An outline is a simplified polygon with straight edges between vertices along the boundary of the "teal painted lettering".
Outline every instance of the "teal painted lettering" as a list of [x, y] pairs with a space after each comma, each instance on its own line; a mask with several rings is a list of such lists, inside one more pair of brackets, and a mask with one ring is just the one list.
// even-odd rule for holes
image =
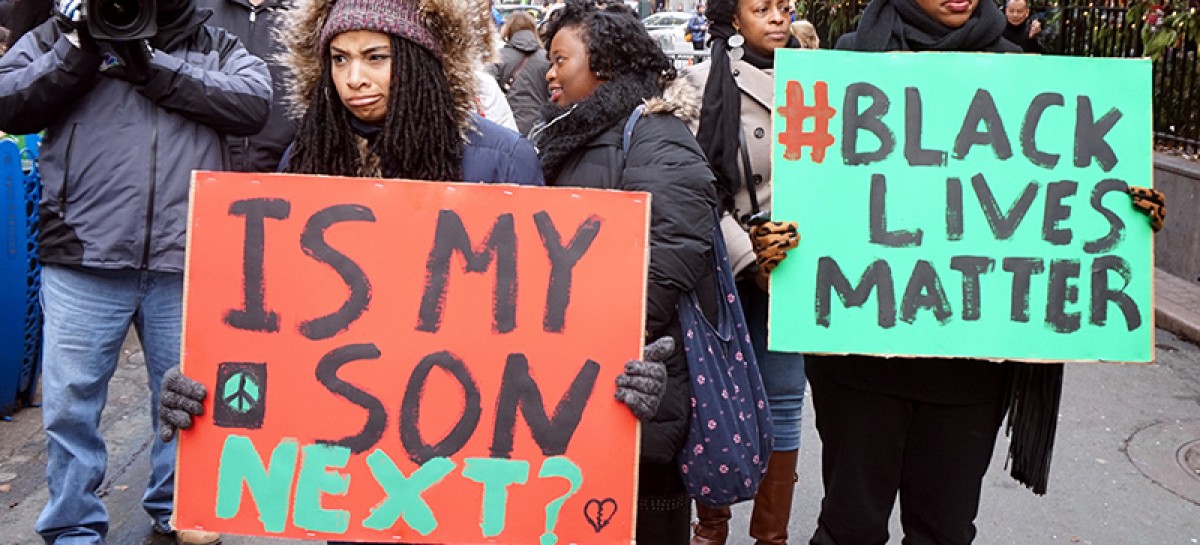
[[271, 455], [269, 466], [265, 467], [252, 442], [248, 437], [231, 434], [225, 439], [220, 458], [217, 487], [216, 516], [223, 519], [233, 518], [241, 510], [242, 484], [244, 482], [259, 512], [259, 517], [265, 532], [280, 533], [285, 530], [290, 503], [289, 499], [299, 447], [295, 440], [285, 439], [276, 446]]
[[558, 477], [566, 479], [570, 484], [570, 488], [566, 493], [546, 505], [546, 531], [540, 538], [540, 545], [554, 545], [558, 542], [558, 538], [553, 532], [558, 520], [558, 515], [563, 503], [578, 491], [583, 481], [582, 473], [579, 467], [566, 457], [557, 456], [548, 458], [544, 461], [538, 475], [539, 478]]
[[371, 510], [371, 514], [363, 523], [364, 527], [377, 530], [384, 530], [394, 526], [398, 518], [403, 517], [406, 524], [421, 535], [428, 535], [437, 528], [438, 523], [429, 506], [422, 497], [423, 492], [442, 481], [457, 465], [451, 460], [444, 457], [435, 457], [424, 463], [408, 477], [405, 477], [389, 456], [381, 450], [375, 449], [367, 458], [367, 463], [371, 470], [374, 478], [387, 494], [384, 499]]
[[465, 478], [483, 484], [484, 489], [482, 511], [481, 529], [484, 537], [494, 537], [502, 533], [505, 527], [508, 495], [508, 486], [515, 484], [526, 484], [529, 472], [529, 462], [522, 460], [514, 460], [494, 458], [467, 458], [462, 474]]
[[339, 534], [344, 533], [349, 525], [349, 512], [345, 510], [333, 510], [322, 508], [321, 498], [324, 494], [345, 495], [349, 488], [350, 478], [327, 468], [344, 468], [349, 459], [352, 450], [346, 447], [322, 444], [314, 444], [303, 447], [303, 458], [296, 486], [293, 521], [296, 526], [307, 530]]

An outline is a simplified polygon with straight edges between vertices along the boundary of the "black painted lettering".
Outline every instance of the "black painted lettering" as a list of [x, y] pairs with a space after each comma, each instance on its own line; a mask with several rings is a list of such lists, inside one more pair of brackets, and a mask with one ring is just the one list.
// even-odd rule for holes
[[889, 231], [887, 224], [886, 193], [887, 189], [887, 183], [883, 174], [872, 174], [871, 180], [869, 210], [870, 226], [870, 243], [892, 247], [911, 247], [920, 246], [923, 235], [922, 230], [910, 231], [905, 230]]
[[[882, 116], [889, 111], [890, 101], [884, 92], [876, 86], [861, 81], [849, 85], [846, 89], [843, 102], [842, 154], [845, 164], [853, 166], [864, 165], [884, 160], [895, 149], [895, 136], [882, 120]], [[879, 148], [869, 152], [859, 152], [858, 147], [858, 137], [861, 130], [868, 131], [881, 141]], [[859, 99], [863, 97], [871, 98], [871, 102], [867, 109], [859, 113]]]
[[[1126, 324], [1127, 330], [1132, 331], [1140, 327], [1142, 323], [1141, 313], [1135, 301], [1123, 291], [1130, 285], [1132, 277], [1130, 265], [1122, 257], [1111, 255], [1097, 257], [1092, 263], [1091, 280], [1090, 323], [1099, 326], [1105, 326], [1107, 322], [1108, 302], [1116, 303], [1123, 315]], [[1124, 281], [1120, 288], [1115, 290], [1109, 287], [1109, 271], [1115, 271]]]
[[332, 248], [325, 240], [325, 233], [333, 224], [351, 221], [374, 222], [375, 217], [371, 209], [358, 205], [345, 204], [327, 207], [310, 217], [301, 236], [301, 246], [306, 254], [334, 269], [350, 289], [350, 295], [340, 308], [328, 315], [302, 322], [298, 330], [307, 338], [315, 340], [329, 338], [346, 329], [364, 313], [371, 299], [371, 285], [364, 271], [352, 260], [342, 253]]
[[518, 407], [533, 437], [545, 456], [564, 455], [578, 426], [591, 395], [600, 370], [599, 364], [590, 360], [586, 361], [564, 395], [559, 401], [551, 417], [547, 416], [539, 387], [531, 376], [527, 359], [523, 354], [510, 354], [505, 367], [498, 401], [491, 455], [494, 459], [511, 457]]
[[1059, 223], [1068, 219], [1071, 214], [1071, 206], [1062, 203], [1062, 199], [1075, 195], [1079, 183], [1072, 181], [1059, 181], [1047, 184], [1042, 230], [1042, 239], [1054, 245], [1069, 245], [1073, 239], [1073, 232], [1069, 229], [1059, 228]]
[[1074, 165], [1081, 168], [1089, 166], [1094, 157], [1104, 172], [1110, 172], [1116, 165], [1118, 160], [1110, 145], [1105, 141], [1105, 137], [1122, 116], [1122, 112], [1114, 107], [1107, 112], [1097, 120], [1093, 120], [1093, 111], [1090, 98], [1086, 96], [1078, 96], [1077, 103], [1076, 122], [1075, 126]]
[[925, 309], [932, 310], [934, 317], [944, 325], [953, 314], [938, 274], [931, 264], [925, 260], [917, 260], [904, 293], [901, 305], [900, 319], [908, 323], [914, 323], [918, 310]]
[[844, 307], [862, 307], [870, 296], [873, 289], [877, 291], [877, 324], [885, 329], [895, 326], [896, 314], [896, 307], [893, 281], [890, 267], [885, 260], [876, 260], [865, 270], [856, 286], [851, 286], [848, 280], [835, 260], [827, 255], [819, 258], [816, 287], [816, 318], [819, 325], [829, 328], [832, 299], [832, 292], [836, 291]]
[[905, 87], [905, 132], [904, 153], [909, 165], [914, 166], [945, 166], [947, 162], [947, 153], [941, 150], [923, 149], [922, 144], [923, 120], [923, 108], [919, 90], [915, 87]]
[[[953, 152], [956, 159], [964, 159], [972, 148], [977, 145], [990, 145], [998, 159], [1005, 160], [1012, 157], [1011, 145], [991, 94], [986, 90], [978, 89], [969, 106], [962, 125], [955, 141]], [[981, 131], [978, 127], [981, 121], [985, 128]]]
[[368, 417], [361, 431], [356, 434], [337, 440], [318, 440], [319, 443], [336, 445], [348, 448], [355, 454], [365, 452], [376, 444], [382, 437], [387, 424], [387, 414], [386, 409], [380, 400], [369, 393], [342, 379], [337, 375], [340, 369], [353, 361], [378, 359], [381, 355], [379, 350], [373, 343], [349, 345], [335, 349], [320, 359], [315, 372], [317, 380], [331, 392], [367, 410]]
[[1065, 105], [1063, 95], [1056, 93], [1040, 93], [1032, 100], [1024, 116], [1020, 134], [1020, 142], [1023, 153], [1034, 165], [1052, 170], [1058, 163], [1062, 155], [1046, 153], [1037, 148], [1036, 141], [1036, 133], [1044, 111], [1051, 106], [1061, 106]]
[[592, 215], [585, 219], [577, 228], [569, 244], [564, 248], [558, 231], [550, 215], [543, 210], [534, 215], [534, 220], [551, 263], [551, 269], [543, 327], [544, 331], [557, 333], [562, 331], [565, 325], [565, 314], [570, 301], [573, 268], [587, 251], [599, 232], [603, 222], [598, 216]]
[[1028, 311], [1029, 307], [1031, 276], [1035, 274], [1040, 274], [1044, 272], [1044, 261], [1039, 258], [1017, 258], [1011, 257], [1003, 259], [1002, 268], [1012, 274], [1011, 290], [1010, 319], [1014, 322], [1025, 323], [1029, 321]]
[[493, 328], [495, 332], [510, 333], [516, 326], [517, 271], [516, 266], [516, 238], [512, 214], [503, 214], [497, 217], [492, 229], [479, 249], [473, 251], [469, 236], [460, 217], [453, 210], [440, 210], [434, 243], [427, 261], [426, 283], [419, 312], [417, 330], [432, 332], [439, 331], [445, 302], [451, 258], [456, 251], [462, 255], [466, 263], [465, 271], [477, 273], [487, 271], [494, 257], [496, 263], [496, 273], [493, 297]]
[[231, 309], [224, 314], [224, 322], [234, 328], [251, 331], [275, 332], [279, 330], [277, 313], [266, 308], [265, 301], [264, 271], [265, 251], [265, 218], [280, 220], [286, 219], [290, 213], [290, 202], [282, 199], [257, 198], [236, 201], [230, 204], [229, 215], [244, 216], [246, 220], [243, 254], [243, 307], [239, 309]]
[[994, 235], [997, 240], [1005, 240], [1011, 237], [1030, 208], [1037, 192], [1037, 185], [1033, 181], [1026, 185], [1021, 194], [1008, 210], [1007, 213], [1001, 212], [998, 204], [986, 180], [981, 173], [972, 177], [972, 185], [987, 221]]
[[1096, 254], [1106, 252], [1112, 249], [1123, 239], [1125, 223], [1111, 210], [1103, 205], [1103, 197], [1111, 192], [1120, 192], [1123, 198], [1128, 191], [1126, 182], [1116, 179], [1105, 179], [1098, 183], [1093, 189], [1090, 202], [1092, 208], [1104, 216], [1109, 223], [1110, 229], [1103, 237], [1085, 243], [1083, 247], [1084, 251], [1090, 254]]
[[981, 256], [954, 256], [951, 260], [951, 269], [960, 272], [962, 276], [962, 311], [961, 316], [964, 321], [977, 321], [981, 316], [981, 297], [980, 276], [993, 271], [995, 262], [992, 258]]
[[[412, 461], [419, 465], [435, 457], [449, 457], [461, 450], [470, 439], [478, 425], [482, 413], [480, 392], [477, 384], [461, 359], [447, 351], [441, 351], [429, 355], [422, 359], [414, 369], [409, 379], [401, 406], [400, 427], [401, 440]], [[464, 406], [454, 427], [439, 441], [431, 445], [424, 439], [420, 430], [420, 418], [426, 383], [433, 368], [441, 368], [460, 384], [464, 394]], [[437, 406], [439, 411], [447, 410], [444, 400], [438, 399]]]
[[1067, 305], [1077, 303], [1079, 291], [1077, 286], [1071, 283], [1072, 279], [1078, 279], [1080, 275], [1080, 261], [1076, 259], [1055, 259], [1050, 262], [1046, 314], [1045, 323], [1057, 333], [1069, 333], [1079, 330], [1081, 323], [1081, 311], [1070, 312], [1066, 310]]
[[964, 209], [963, 192], [961, 180], [956, 177], [951, 177], [947, 179], [945, 222], [946, 221], [947, 240], [955, 241], [962, 240], [963, 232], [963, 213]]

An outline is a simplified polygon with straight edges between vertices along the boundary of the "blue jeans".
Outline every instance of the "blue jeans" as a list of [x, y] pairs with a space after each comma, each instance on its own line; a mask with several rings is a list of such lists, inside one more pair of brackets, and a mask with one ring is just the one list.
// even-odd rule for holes
[[774, 432], [774, 451], [791, 451], [800, 449], [801, 416], [807, 380], [804, 367], [804, 355], [799, 353], [767, 351], [767, 320], [769, 296], [752, 281], [741, 281], [737, 286], [752, 343], [769, 404]]
[[151, 419], [155, 434], [151, 448], [152, 471], [142, 504], [155, 523], [168, 529], [173, 507], [175, 443], [165, 444], [157, 438], [159, 397], [163, 373], [179, 362], [181, 334], [183, 274], [134, 270], [111, 270], [47, 265], [43, 268], [40, 299], [44, 315], [44, 338], [42, 383], [43, 419], [47, 442], [47, 479], [50, 498], [34, 526], [48, 545], [103, 545], [108, 528], [108, 513], [96, 493], [104, 479], [107, 461], [106, 445], [98, 427], [107, 398], [108, 384], [118, 365], [119, 352], [132, 322], [137, 332], [145, 355], [150, 393]]

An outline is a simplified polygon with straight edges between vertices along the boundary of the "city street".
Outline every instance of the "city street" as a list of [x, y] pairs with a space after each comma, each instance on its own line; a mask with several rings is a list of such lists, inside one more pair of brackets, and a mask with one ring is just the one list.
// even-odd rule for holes
[[[1200, 544], [1200, 476], [1194, 470], [1200, 463], [1200, 348], [1160, 329], [1157, 336], [1157, 363], [1153, 365], [1073, 364], [1067, 368], [1059, 429], [1048, 494], [1039, 498], [1008, 477], [1003, 465], [1007, 441], [1001, 437], [986, 481], [976, 543], [983, 545], [1089, 544], [1094, 545]], [[103, 426], [110, 448], [109, 478], [100, 489], [113, 519], [108, 542], [114, 545], [166, 545], [174, 541], [153, 534], [138, 501], [148, 472], [145, 454], [150, 442], [148, 401], [140, 352], [132, 336], [127, 342], [119, 372], [113, 380]], [[47, 496], [43, 477], [44, 449], [39, 410], [31, 407], [15, 414], [12, 422], [0, 422], [0, 545], [41, 543], [32, 526]], [[813, 530], [821, 496], [819, 442], [807, 412], [792, 525], [793, 543], [804, 543]], [[747, 545], [753, 542], [746, 535], [750, 505], [736, 506], [731, 544]], [[284, 545], [304, 542], [228, 535], [226, 545]], [[900, 544], [899, 527], [894, 515], [892, 544]], [[1192, 475], [1183, 468], [1190, 463]]]

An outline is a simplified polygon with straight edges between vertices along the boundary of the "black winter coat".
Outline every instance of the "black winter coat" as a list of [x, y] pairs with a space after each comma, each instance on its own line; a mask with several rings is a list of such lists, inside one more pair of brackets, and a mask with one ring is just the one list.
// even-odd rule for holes
[[[515, 33], [500, 51], [500, 61], [492, 65], [491, 71], [506, 94], [507, 99], [520, 133], [524, 135], [529, 133], [530, 129], [541, 120], [542, 109], [550, 97], [545, 76], [551, 64], [532, 30], [523, 30]], [[520, 72], [516, 71], [522, 60], [528, 58], [520, 68]]]
[[251, 136], [227, 136], [227, 145], [230, 155], [229, 170], [247, 172], [276, 172], [284, 151], [294, 139], [295, 123], [288, 117], [284, 101], [287, 92], [283, 66], [273, 58], [284, 49], [274, 35], [290, 5], [283, 0], [265, 0], [255, 7], [246, 0], [196, 0], [199, 7], [211, 9], [214, 13], [207, 23], [224, 29], [237, 36], [251, 54], [264, 60], [268, 65], [272, 81], [272, 99], [268, 122], [259, 133]]
[[715, 322], [717, 297], [712, 261], [713, 209], [716, 205], [715, 179], [686, 123], [672, 115], [652, 113], [652, 107], [635, 125], [626, 158], [622, 146], [623, 122], [614, 125], [566, 160], [556, 180], [547, 180], [548, 185], [643, 191], [651, 194], [650, 245], [650, 263], [647, 282], [646, 329], [647, 343], [667, 334], [675, 338], [677, 351], [665, 361], [669, 375], [667, 389], [657, 414], [642, 426], [641, 455], [643, 462], [664, 463], [672, 462], [686, 440], [690, 408], [689, 375], [676, 308], [680, 296], [695, 288], [708, 319]]

